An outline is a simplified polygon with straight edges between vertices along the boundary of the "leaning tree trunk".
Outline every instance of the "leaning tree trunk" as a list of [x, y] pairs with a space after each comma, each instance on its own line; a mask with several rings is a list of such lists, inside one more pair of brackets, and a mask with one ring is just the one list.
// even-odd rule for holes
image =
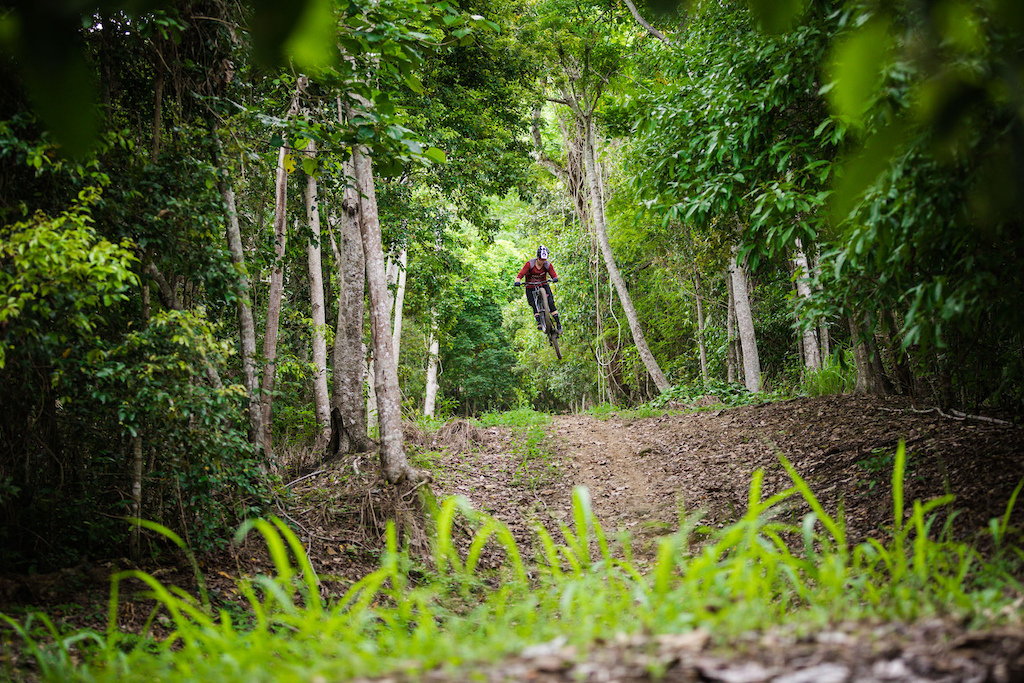
[[226, 181], [223, 186], [222, 193], [227, 209], [227, 239], [231, 261], [238, 274], [238, 290], [236, 294], [236, 310], [239, 326], [239, 347], [242, 364], [243, 380], [248, 402], [248, 419], [249, 425], [248, 436], [250, 443], [259, 443], [261, 435], [261, 407], [258, 389], [255, 329], [251, 305], [250, 279], [245, 264], [245, 258], [238, 218], [234, 191]]
[[737, 262], [737, 249], [734, 247], [730, 265], [730, 272], [732, 280], [735, 303], [736, 319], [743, 359], [744, 382], [747, 389], [752, 392], [760, 392], [761, 384], [761, 370], [745, 273], [745, 269]]
[[[327, 367], [326, 326], [321, 248], [321, 229], [317, 182], [316, 177], [310, 173], [307, 178], [305, 201], [310, 237], [307, 247], [307, 263], [310, 281], [310, 296], [313, 326], [312, 343], [312, 354], [315, 373], [313, 380], [314, 412], [319, 433], [317, 446], [318, 450], [329, 440], [331, 428], [331, 412], [327, 381]], [[316, 151], [315, 142], [311, 140], [307, 147], [307, 154], [314, 156]]]
[[[263, 350], [264, 369], [261, 388], [261, 438], [267, 457], [273, 457], [272, 426], [273, 395], [276, 378], [276, 359], [281, 306], [283, 295], [284, 261], [286, 250], [287, 227], [286, 223], [287, 173], [285, 162], [289, 147], [282, 144], [278, 156], [275, 181], [275, 210], [274, 214], [275, 260], [271, 275], [268, 297], [268, 308]], [[297, 81], [296, 92], [288, 112], [289, 118], [298, 112], [300, 96], [308, 82], [305, 76], [300, 76]]]
[[593, 121], [588, 115], [584, 120], [585, 132], [584, 153], [586, 173], [590, 194], [593, 225], [609, 276], [613, 283], [624, 311], [638, 352], [649, 374], [660, 392], [666, 392], [671, 386], [654, 357], [647, 344], [641, 325], [624, 280], [616, 264], [608, 237], [602, 196], [600, 192], [597, 163], [594, 148]]
[[404, 449], [401, 415], [401, 401], [389, 314], [390, 301], [384, 270], [383, 248], [371, 161], [364, 148], [358, 148], [352, 153], [360, 196], [360, 223], [369, 289], [371, 326], [374, 349], [375, 385], [381, 441], [381, 466], [387, 480], [394, 485], [404, 481], [416, 482], [423, 479], [425, 475], [409, 465]]

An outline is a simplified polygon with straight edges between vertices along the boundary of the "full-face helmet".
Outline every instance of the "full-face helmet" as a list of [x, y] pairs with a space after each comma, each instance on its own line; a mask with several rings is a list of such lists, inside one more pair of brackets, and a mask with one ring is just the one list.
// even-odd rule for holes
[[537, 258], [547, 260], [549, 256], [549, 251], [547, 247], [543, 245], [539, 245], [537, 252]]

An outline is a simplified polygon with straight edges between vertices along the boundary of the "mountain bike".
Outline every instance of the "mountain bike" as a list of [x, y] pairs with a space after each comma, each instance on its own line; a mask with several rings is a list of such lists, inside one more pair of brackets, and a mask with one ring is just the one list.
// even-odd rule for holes
[[[542, 331], [546, 336], [549, 344], [554, 349], [557, 359], [562, 360], [562, 355], [560, 350], [559, 341], [560, 333], [551, 313], [547, 290], [543, 287], [552, 281], [547, 279], [542, 282], [536, 283], [531, 282], [530, 285], [535, 287], [536, 294], [535, 299], [537, 306], [537, 312], [540, 316]], [[518, 286], [525, 286], [527, 283], [518, 283]]]

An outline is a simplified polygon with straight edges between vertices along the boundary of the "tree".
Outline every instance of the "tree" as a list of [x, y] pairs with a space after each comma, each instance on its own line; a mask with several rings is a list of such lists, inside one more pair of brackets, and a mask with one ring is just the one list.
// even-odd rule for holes
[[[279, 325], [284, 283], [284, 261], [287, 243], [287, 219], [286, 215], [288, 170], [286, 165], [289, 160], [290, 147], [285, 144], [280, 144], [275, 172], [275, 196], [273, 220], [275, 252], [275, 259], [269, 288], [263, 351], [263, 366], [261, 395], [262, 444], [267, 455], [273, 454], [273, 407]], [[296, 80], [295, 92], [287, 113], [288, 119], [299, 112], [300, 100], [309, 80], [303, 75]]]
[[599, 15], [597, 8], [582, 7], [574, 3], [567, 7], [563, 4], [555, 3], [540, 10], [548, 13], [544, 20], [551, 32], [551, 58], [555, 61], [557, 70], [553, 74], [558, 97], [551, 98], [553, 102], [570, 108], [583, 133], [583, 158], [588, 190], [589, 207], [595, 233], [606, 267], [628, 321], [635, 345], [648, 372], [661, 392], [671, 386], [648, 347], [640, 322], [610, 246], [605, 218], [605, 199], [600, 187], [598, 163], [595, 148], [595, 114], [607, 84], [621, 70], [619, 47], [604, 39], [596, 25]]
[[[330, 417], [331, 412], [327, 381], [326, 326], [324, 294], [323, 269], [321, 258], [321, 244], [320, 211], [316, 175], [307, 173], [305, 199], [307, 220], [310, 234], [307, 249], [307, 261], [310, 287], [312, 322], [313, 361], [315, 370], [314, 379], [314, 408], [317, 425], [320, 435], [319, 440], [326, 444], [330, 437], [331, 422]], [[311, 140], [306, 147], [307, 154], [314, 156], [316, 152], [315, 142]]]

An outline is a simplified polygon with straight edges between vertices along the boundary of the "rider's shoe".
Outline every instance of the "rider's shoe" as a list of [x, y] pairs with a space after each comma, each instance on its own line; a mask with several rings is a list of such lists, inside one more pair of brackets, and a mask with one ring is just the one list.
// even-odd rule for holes
[[559, 316], [555, 315], [553, 319], [557, 333], [560, 334], [562, 333], [562, 324]]
[[544, 328], [541, 317], [538, 315], [536, 315], [535, 318], [537, 325], [537, 329], [544, 332]]

